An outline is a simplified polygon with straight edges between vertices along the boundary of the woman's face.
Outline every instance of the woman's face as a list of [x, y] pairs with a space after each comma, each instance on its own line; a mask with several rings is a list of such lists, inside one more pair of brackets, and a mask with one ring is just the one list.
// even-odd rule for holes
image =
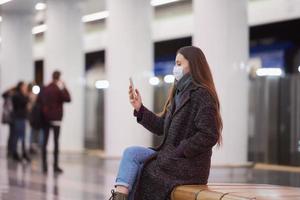
[[189, 63], [187, 59], [185, 59], [185, 58], [182, 54], [178, 53], [176, 56], [176, 60], [175, 61], [177, 66], [181, 66], [183, 68], [184, 74], [189, 73], [190, 71]]

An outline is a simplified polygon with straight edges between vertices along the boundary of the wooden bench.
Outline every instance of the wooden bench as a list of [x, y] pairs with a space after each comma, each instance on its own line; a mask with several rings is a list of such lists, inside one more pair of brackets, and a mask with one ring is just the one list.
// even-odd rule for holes
[[300, 200], [300, 188], [279, 186], [259, 184], [231, 184], [226, 183], [222, 184], [218, 184], [198, 185], [189, 185], [179, 186], [174, 189], [171, 195], [171, 200], [254, 200], [252, 199], [261, 200]]

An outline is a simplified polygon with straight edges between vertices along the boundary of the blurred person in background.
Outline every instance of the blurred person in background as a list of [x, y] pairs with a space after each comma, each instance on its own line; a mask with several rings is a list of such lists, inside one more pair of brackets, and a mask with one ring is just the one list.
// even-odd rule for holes
[[34, 93], [33, 88], [35, 85], [34, 83], [30, 83], [28, 86], [28, 93], [29, 101], [28, 106], [29, 120], [31, 129], [30, 136], [30, 147], [29, 152], [34, 155], [35, 153], [36, 155], [39, 150], [41, 138], [41, 134], [42, 124], [40, 123], [42, 119], [41, 110], [37, 100], [38, 96], [39, 93]]
[[44, 134], [43, 144], [42, 151], [42, 167], [43, 173], [47, 173], [48, 169], [47, 162], [47, 147], [50, 129], [53, 129], [54, 135], [54, 162], [53, 169], [55, 173], [62, 173], [63, 171], [59, 166], [59, 141], [60, 129], [63, 116], [63, 104], [66, 102], [71, 102], [71, 98], [69, 93], [63, 81], [60, 79], [61, 75], [61, 71], [54, 71], [52, 75], [52, 82], [47, 86], [43, 90], [41, 95], [42, 101], [42, 110], [45, 121]]
[[[26, 121], [28, 116], [28, 112], [27, 107], [29, 101], [28, 94], [28, 86], [22, 81], [20, 81], [17, 85], [16, 90], [12, 98], [13, 108], [13, 126], [14, 134], [16, 138], [14, 141], [13, 148], [13, 159], [17, 161], [21, 161], [21, 158], [25, 159], [26, 161], [30, 162], [30, 159], [26, 151], [25, 141], [26, 127]], [[21, 141], [22, 147], [22, 157], [20, 157], [17, 150], [18, 150], [17, 145], [18, 147], [18, 141]]]
[[13, 127], [14, 123], [13, 122], [13, 107], [12, 98], [15, 92], [16, 88], [15, 87], [5, 91], [2, 95], [2, 96], [4, 100], [2, 111], [2, 124], [7, 124], [9, 127], [9, 131], [7, 145], [7, 156], [8, 158], [12, 157], [14, 151], [13, 150], [13, 146], [15, 138], [16, 138], [14, 134]]
[[213, 79], [209, 66], [203, 53], [199, 48], [191, 46], [179, 48], [177, 53], [173, 73], [176, 80], [170, 91], [170, 94], [163, 111], [160, 115], [155, 114], [146, 108], [142, 103], [142, 99], [138, 90], [134, 89], [132, 85], [129, 86], [129, 98], [134, 110], [134, 115], [137, 119], [137, 122], [153, 133], [159, 135], [164, 135], [164, 140], [160, 146], [156, 148], [149, 148], [136, 146], [125, 149], [120, 165], [118, 174], [115, 183], [116, 191], [112, 190], [111, 200], [165, 200], [170, 199], [170, 194], [174, 187], [179, 185], [198, 184], [207, 184], [210, 168], [212, 149], [215, 144], [221, 144], [221, 139], [222, 121], [220, 113], [220, 106]]

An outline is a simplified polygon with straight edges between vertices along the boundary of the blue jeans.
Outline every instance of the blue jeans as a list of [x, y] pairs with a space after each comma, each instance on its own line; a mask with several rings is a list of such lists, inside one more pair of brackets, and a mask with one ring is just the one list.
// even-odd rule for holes
[[14, 133], [13, 150], [14, 154], [17, 154], [17, 145], [19, 140], [21, 141], [22, 145], [22, 153], [25, 154], [25, 139], [26, 123], [25, 119], [15, 119], [13, 129], [14, 129]]
[[157, 152], [153, 150], [148, 148], [142, 147], [134, 146], [126, 149], [125, 149], [120, 165], [118, 174], [116, 180], [115, 186], [123, 186], [128, 188], [130, 193], [129, 194], [129, 200], [131, 199], [131, 191], [136, 180], [138, 174], [145, 161], [152, 155]]

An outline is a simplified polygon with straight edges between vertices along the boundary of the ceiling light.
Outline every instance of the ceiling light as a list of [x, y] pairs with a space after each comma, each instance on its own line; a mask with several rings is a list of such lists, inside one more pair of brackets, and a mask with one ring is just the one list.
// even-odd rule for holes
[[11, 1], [13, 0], [0, 0], [0, 5], [4, 4]]
[[95, 82], [95, 87], [98, 89], [105, 89], [109, 87], [109, 82], [106, 80], [99, 80]]
[[299, 65], [298, 70], [300, 73], [300, 67]]
[[151, 3], [152, 6], [159, 6], [171, 3], [179, 1], [180, 0], [152, 0]]
[[[108, 11], [102, 11], [104, 12], [99, 12], [83, 16], [82, 19], [83, 22], [90, 22], [103, 19], [107, 17], [108, 17], [109, 14]], [[32, 33], [34, 34], [38, 34], [46, 31], [47, 29], [47, 25], [45, 24], [41, 24], [43, 25], [36, 26], [33, 28]]]
[[40, 87], [38, 85], [34, 85], [32, 88], [32, 92], [37, 95], [38, 94], [40, 93]]
[[91, 14], [86, 15], [82, 17], [82, 21], [85, 22], [90, 22], [103, 19], [108, 17], [109, 16], [109, 12], [107, 11], [101, 11], [103, 12], [99, 12]]
[[36, 10], [42, 10], [46, 9], [46, 4], [44, 3], [37, 3], [35, 7]]
[[283, 73], [281, 68], [261, 68], [256, 71], [257, 76], [281, 76]]
[[43, 25], [35, 26], [32, 30], [32, 34], [37, 34], [45, 32], [47, 29], [47, 25], [45, 24], [41, 24]]
[[161, 82], [160, 81], [158, 77], [152, 77], [149, 79], [149, 83], [152, 85], [157, 85]]
[[176, 80], [175, 79], [174, 75], [167, 75], [164, 77], [164, 81], [167, 83], [172, 83]]

